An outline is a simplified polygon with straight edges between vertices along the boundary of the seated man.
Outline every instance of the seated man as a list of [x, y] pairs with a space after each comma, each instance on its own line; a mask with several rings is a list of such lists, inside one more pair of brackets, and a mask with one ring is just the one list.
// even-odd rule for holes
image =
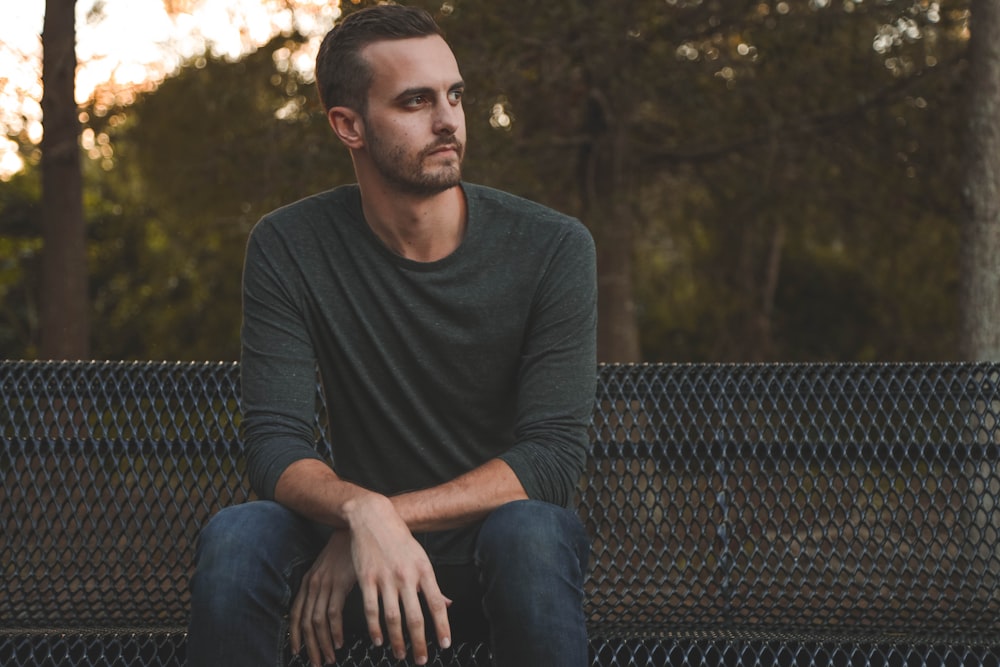
[[[428, 640], [445, 649], [455, 642], [488, 639], [497, 666], [578, 667], [589, 663], [582, 590], [590, 543], [571, 505], [582, 470], [595, 389], [596, 275], [593, 241], [580, 222], [534, 203], [460, 180], [466, 136], [462, 100], [464, 85], [454, 56], [433, 19], [423, 10], [387, 5], [353, 12], [326, 36], [317, 59], [316, 79], [332, 130], [352, 155], [358, 183], [312, 196], [266, 215], [250, 234], [245, 263], [241, 369], [247, 466], [251, 485], [261, 500], [225, 509], [212, 518], [199, 539], [187, 654], [191, 665], [280, 665], [289, 632], [292, 652], [304, 652], [312, 665], [335, 662], [335, 649], [366, 636], [402, 659], [409, 649], [417, 665], [428, 661]], [[313, 424], [317, 366], [328, 405], [333, 461], [323, 461], [315, 450]]]

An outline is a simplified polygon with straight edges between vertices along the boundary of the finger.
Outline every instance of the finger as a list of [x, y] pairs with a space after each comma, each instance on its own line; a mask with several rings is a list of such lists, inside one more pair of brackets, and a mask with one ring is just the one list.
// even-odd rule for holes
[[363, 608], [370, 638], [375, 646], [382, 646], [384, 640], [381, 627], [379, 613], [379, 595], [376, 586], [362, 586]]
[[445, 649], [451, 647], [451, 640], [450, 623], [448, 617], [448, 609], [453, 602], [442, 594], [432, 573], [422, 581], [421, 587], [435, 631], [439, 646]]
[[343, 626], [343, 611], [347, 596], [346, 592], [338, 588], [333, 591], [330, 598], [327, 615], [329, 630], [335, 649], [341, 649], [344, 643]]
[[300, 628], [305, 602], [308, 574], [301, 583], [295, 599], [291, 608], [290, 617], [290, 635], [291, 649], [294, 654], [298, 654], [302, 648], [302, 636]]
[[391, 594], [387, 591], [382, 594], [382, 609], [390, 644], [392, 648], [393, 653], [397, 660], [405, 659], [406, 653], [405, 640], [402, 629], [402, 613], [398, 593]]
[[329, 603], [324, 603], [318, 601], [315, 608], [312, 623], [314, 635], [318, 645], [320, 652], [326, 664], [335, 662], [334, 641], [330, 626], [329, 609]]
[[306, 607], [306, 614], [302, 624], [308, 656], [311, 664], [317, 666], [333, 660], [333, 651], [328, 629], [326, 615], [328, 597], [325, 592], [327, 588], [317, 583], [310, 592]]
[[427, 649], [424, 616], [416, 589], [408, 589], [404, 592], [402, 600], [414, 658], [417, 665], [424, 665], [427, 661]]

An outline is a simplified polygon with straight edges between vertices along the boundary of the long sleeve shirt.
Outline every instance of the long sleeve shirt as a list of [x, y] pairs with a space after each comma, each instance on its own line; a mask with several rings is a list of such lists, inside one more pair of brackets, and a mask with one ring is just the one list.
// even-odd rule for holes
[[[397, 255], [382, 243], [365, 222], [358, 186], [345, 186], [305, 199], [269, 214], [256, 225], [249, 240], [245, 262], [241, 370], [247, 467], [252, 488], [263, 498], [273, 498], [277, 480], [289, 465], [303, 458], [318, 458], [313, 425], [317, 366], [327, 403], [333, 460], [327, 461], [340, 477], [387, 496], [442, 484], [496, 457], [508, 463], [530, 497], [569, 506], [584, 464], [596, 379], [596, 272], [593, 239], [580, 222], [538, 204], [492, 189], [463, 183], [468, 215], [465, 235], [456, 251], [436, 262], [416, 262]], [[418, 536], [437, 562], [466, 562], [471, 554], [471, 529]]]

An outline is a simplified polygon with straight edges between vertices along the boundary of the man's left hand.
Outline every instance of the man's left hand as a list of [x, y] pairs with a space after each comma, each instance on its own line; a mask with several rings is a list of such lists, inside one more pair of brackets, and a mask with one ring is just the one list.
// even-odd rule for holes
[[345, 600], [357, 581], [352, 558], [350, 533], [346, 530], [336, 530], [303, 579], [291, 609], [290, 622], [291, 646], [293, 653], [300, 653], [304, 643], [310, 663], [314, 667], [335, 662], [334, 650], [343, 646], [343, 612]]

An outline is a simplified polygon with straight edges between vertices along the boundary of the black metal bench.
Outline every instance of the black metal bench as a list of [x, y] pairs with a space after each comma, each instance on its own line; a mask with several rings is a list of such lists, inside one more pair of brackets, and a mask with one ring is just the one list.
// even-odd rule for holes
[[[581, 484], [580, 511], [595, 541], [587, 605], [594, 665], [997, 666], [1000, 662], [1000, 365], [643, 365], [601, 367], [587, 480]], [[0, 517], [0, 666], [183, 665], [191, 556], [199, 527], [218, 508], [249, 498], [240, 471], [238, 367], [233, 364], [0, 362]], [[433, 656], [433, 665], [488, 665], [487, 648], [463, 645]], [[340, 656], [339, 665], [396, 665], [390, 656], [358, 643]]]

